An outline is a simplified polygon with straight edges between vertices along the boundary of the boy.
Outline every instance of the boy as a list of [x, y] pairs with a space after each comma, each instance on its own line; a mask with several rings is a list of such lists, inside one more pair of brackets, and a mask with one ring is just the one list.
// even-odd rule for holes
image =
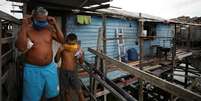
[[77, 37], [75, 34], [71, 33], [67, 35], [65, 42], [65, 44], [64, 44], [59, 48], [55, 57], [55, 61], [58, 62], [60, 58], [62, 59], [61, 66], [61, 70], [60, 74], [61, 78], [61, 84], [65, 91], [65, 93], [69, 93], [65, 95], [67, 96], [66, 97], [67, 101], [72, 101], [72, 96], [70, 96], [71, 92], [71, 90], [75, 91], [76, 93], [79, 97], [79, 101], [84, 101], [84, 98], [81, 87], [81, 83], [78, 77], [78, 75], [76, 65], [78, 61], [81, 65], [83, 62], [83, 58], [84, 60], [83, 53], [83, 52], [78, 44]]

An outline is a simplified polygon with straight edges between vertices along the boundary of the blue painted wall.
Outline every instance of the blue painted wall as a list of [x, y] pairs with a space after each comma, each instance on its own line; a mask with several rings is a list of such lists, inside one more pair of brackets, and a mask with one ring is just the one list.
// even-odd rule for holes
[[157, 36], [158, 37], [164, 37], [162, 38], [156, 38], [154, 41], [161, 46], [164, 47], [170, 48], [172, 45], [171, 40], [173, 39], [169, 38], [166, 37], [173, 37], [174, 30], [174, 26], [169, 24], [164, 24], [161, 23], [157, 24], [156, 30]]
[[[92, 62], [93, 61], [95, 56], [87, 51], [87, 47], [96, 48], [98, 33], [100, 27], [101, 29], [102, 25], [102, 17], [98, 16], [92, 16], [91, 24], [85, 25], [78, 25], [76, 22], [76, 16], [74, 15], [72, 15], [67, 17], [67, 26], [66, 31], [68, 32], [72, 32], [76, 33], [79, 38], [80, 41], [81, 39], [81, 45], [85, 52], [85, 59]], [[130, 37], [135, 39], [127, 39], [123, 40], [125, 41], [126, 50], [130, 48], [135, 48], [139, 53], [139, 45], [136, 45], [137, 38], [138, 26], [137, 21], [133, 20], [120, 19], [116, 18], [107, 18], [106, 23], [106, 28], [107, 38], [115, 38], [115, 31], [117, 28], [122, 29], [123, 29], [125, 38], [126, 37]], [[144, 46], [145, 55], [147, 55], [151, 54], [152, 51], [150, 47], [152, 46], [150, 45], [160, 45], [166, 47], [171, 47], [170, 40], [168, 42], [168, 38], [155, 38], [157, 39], [145, 41]], [[172, 29], [175, 29], [170, 25], [158, 23], [156, 28], [157, 36], [162, 37], [171, 37], [172, 35]], [[117, 45], [117, 41], [115, 40], [108, 40], [107, 43], [107, 55], [112, 57], [114, 58], [118, 57]]]
[[[108, 18], [106, 22], [107, 29], [106, 30], [107, 34], [107, 38], [115, 38], [115, 34], [117, 29], [123, 29], [124, 37], [134, 38], [132, 39], [124, 39], [125, 44], [125, 48], [126, 50], [130, 48], [137, 48], [135, 49], [139, 50], [138, 45], [135, 44], [135, 43], [137, 36], [137, 22], [133, 20], [120, 19], [116, 18]], [[108, 40], [107, 43], [107, 55], [116, 58], [114, 57], [118, 57], [117, 40]]]
[[70, 16], [68, 16], [67, 19], [67, 27], [66, 31], [69, 32], [77, 33], [76, 34], [78, 37], [80, 41], [81, 39], [81, 46], [83, 49], [85, 53], [85, 59], [87, 59], [89, 61], [93, 61], [93, 60], [95, 56], [89, 52], [87, 50], [88, 47], [95, 48], [96, 48], [98, 33], [99, 29], [102, 25], [102, 18], [97, 16], [93, 16], [91, 22], [91, 24], [87, 25], [80, 25], [76, 23], [76, 16], [74, 15]]

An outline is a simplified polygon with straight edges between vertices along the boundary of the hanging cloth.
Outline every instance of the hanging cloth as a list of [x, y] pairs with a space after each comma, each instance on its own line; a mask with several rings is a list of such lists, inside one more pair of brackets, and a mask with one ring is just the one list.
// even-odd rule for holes
[[91, 22], [91, 16], [79, 15], [77, 15], [77, 23], [80, 24], [90, 24]]

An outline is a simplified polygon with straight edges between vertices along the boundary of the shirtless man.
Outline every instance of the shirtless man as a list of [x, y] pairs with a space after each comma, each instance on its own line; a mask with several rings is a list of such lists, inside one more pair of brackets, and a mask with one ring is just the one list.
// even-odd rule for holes
[[59, 93], [59, 85], [57, 71], [57, 67], [56, 63], [53, 62], [53, 56], [52, 43], [53, 39], [61, 43], [63, 43], [64, 38], [63, 34], [56, 23], [56, 21], [53, 17], [49, 17], [48, 14], [47, 10], [42, 7], [38, 7], [32, 11], [32, 16], [27, 18], [22, 19], [22, 24], [21, 29], [18, 34], [18, 37], [16, 41], [16, 45], [17, 49], [25, 55], [26, 61], [24, 64], [23, 79], [23, 96], [22, 101], [40, 101], [42, 95], [45, 95], [46, 98], [51, 101], [56, 101], [56, 99]]
[[76, 64], [78, 63], [82, 64], [84, 59], [83, 55], [83, 51], [82, 50], [78, 44], [77, 40], [77, 36], [76, 35], [71, 33], [72, 34], [68, 34], [65, 41], [66, 41], [65, 44], [60, 47], [57, 52], [55, 59], [55, 60], [57, 63], [60, 59], [60, 57], [62, 61], [61, 66], [60, 79], [61, 77], [61, 87], [64, 88], [64, 92], [66, 93], [66, 100], [68, 101], [72, 101], [72, 91], [75, 91], [79, 98], [79, 101], [84, 101], [84, 98], [81, 87], [81, 83], [78, 77], [77, 68]]

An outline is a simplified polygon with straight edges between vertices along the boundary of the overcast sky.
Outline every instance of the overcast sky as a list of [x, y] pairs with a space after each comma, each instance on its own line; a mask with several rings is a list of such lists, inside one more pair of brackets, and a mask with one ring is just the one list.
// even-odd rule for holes
[[159, 16], [165, 18], [172, 18], [184, 15], [187, 16], [201, 16], [201, 0], [112, 0], [114, 1], [110, 4], [122, 8], [129, 11], [138, 12], [147, 13], [152, 15]]
[[[134, 12], [140, 12], [149, 14], [165, 18], [169, 19], [170, 18], [174, 18], [180, 16], [184, 16], [182, 15], [194, 17], [195, 16], [201, 16], [201, 0], [113, 0], [111, 3], [112, 6], [114, 6], [122, 8], [122, 9]], [[4, 0], [0, 0], [0, 10], [2, 10], [11, 14], [13, 14], [9, 12], [11, 11], [9, 10], [13, 9], [11, 5], [13, 4]], [[20, 14], [15, 14], [14, 16], [20, 17], [22, 17], [18, 15]], [[17, 9], [17, 7], [14, 8]]]

